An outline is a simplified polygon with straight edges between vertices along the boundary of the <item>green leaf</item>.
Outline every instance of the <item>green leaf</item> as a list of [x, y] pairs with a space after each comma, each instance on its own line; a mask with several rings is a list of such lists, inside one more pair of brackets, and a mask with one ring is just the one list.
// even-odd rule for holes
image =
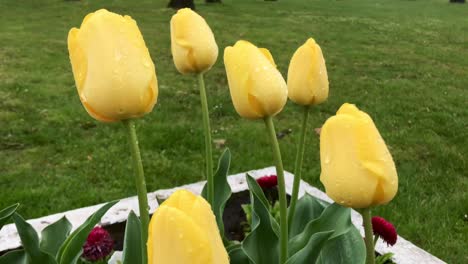
[[14, 212], [13, 218], [24, 249], [31, 263], [52, 264], [56, 263], [55, 259], [50, 255], [45, 252], [41, 251], [39, 244], [39, 239], [37, 234], [33, 227], [28, 223], [18, 214]]
[[16, 203], [1, 210], [0, 213], [0, 230], [1, 230], [3, 226], [10, 218], [17, 209], [19, 207], [19, 203]]
[[238, 243], [240, 244], [232, 244], [225, 249], [228, 251], [230, 262], [230, 264], [250, 264], [249, 258], [248, 257], [242, 247], [242, 244]]
[[242, 244], [242, 247], [249, 259], [256, 264], [275, 264], [279, 262], [279, 228], [278, 224], [271, 214], [269, 208], [269, 203], [260, 187], [254, 178], [247, 174], [247, 181], [250, 191], [250, 196], [252, 207], [252, 216], [251, 231], [244, 240]]
[[92, 215], [79, 227], [67, 238], [60, 248], [57, 254], [57, 262], [61, 264], [71, 264], [75, 263], [77, 258], [81, 255], [82, 247], [84, 244], [89, 233], [100, 220], [105, 213], [114, 205], [119, 201], [114, 201], [108, 203], [103, 206]]
[[366, 250], [364, 241], [360, 233], [356, 227], [352, 226], [349, 231], [341, 235], [331, 239], [327, 241], [321, 252], [320, 258], [317, 264], [347, 264], [345, 263], [361, 264], [365, 263], [366, 257]]
[[376, 264], [384, 264], [388, 262], [389, 263], [395, 263], [390, 259], [393, 257], [394, 253], [389, 252], [383, 255], [377, 256], [375, 262], [376, 260]]
[[[232, 193], [230, 186], [227, 180], [228, 173], [230, 168], [231, 156], [230, 150], [227, 147], [219, 159], [218, 168], [214, 176], [214, 191], [215, 189], [214, 198], [214, 204], [212, 205], [212, 209], [216, 217], [217, 224], [220, 231], [221, 236], [224, 240], [225, 234], [224, 229], [223, 214], [225, 206]], [[202, 191], [202, 195], [206, 200], [207, 192], [207, 186], [206, 183]]]
[[59, 220], [52, 224], [48, 226], [42, 231], [41, 235], [41, 239], [40, 246], [41, 250], [48, 253], [53, 256], [56, 255], [60, 247], [69, 235], [71, 231], [72, 225], [65, 216]]
[[297, 201], [295, 214], [292, 223], [290, 223], [289, 237], [291, 238], [297, 235], [302, 232], [310, 221], [319, 217], [325, 208], [317, 199], [307, 193]]
[[139, 219], [132, 210], [128, 217], [125, 230], [124, 244], [122, 260], [123, 260], [123, 264], [143, 264], [142, 255], [142, 246], [141, 227], [141, 223]]
[[342, 234], [347, 232], [352, 226], [350, 210], [351, 209], [342, 207], [335, 203], [326, 208], [322, 213], [319, 218], [314, 219], [307, 224], [303, 232], [290, 239], [289, 244], [289, 255], [291, 256], [306, 246], [312, 236], [316, 233], [328, 231], [334, 231], [331, 237], [332, 238], [336, 237]]
[[1, 256], [0, 257], [0, 264], [27, 264], [27, 256], [26, 252], [23, 249], [11, 251]]
[[[311, 263], [315, 263], [320, 254], [322, 248], [330, 237], [333, 235], [334, 231], [319, 232], [310, 237], [306, 245], [300, 250], [292, 256], [286, 261], [286, 264], [298, 264]], [[352, 261], [348, 263], [353, 263]]]

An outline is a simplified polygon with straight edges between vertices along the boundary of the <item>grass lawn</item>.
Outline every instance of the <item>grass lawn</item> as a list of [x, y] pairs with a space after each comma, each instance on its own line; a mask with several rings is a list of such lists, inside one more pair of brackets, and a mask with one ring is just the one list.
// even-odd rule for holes
[[[387, 206], [377, 208], [374, 212], [392, 221], [401, 235], [449, 263], [467, 263], [468, 259], [466, 252], [468, 228], [468, 157], [468, 5], [449, 4], [447, 0], [318, 0], [281, 0], [277, 2], [265, 2], [257, 0], [224, 0], [224, 4], [206, 5], [200, 2], [197, 6], [214, 31], [220, 50], [218, 62], [206, 76], [214, 139], [225, 139], [233, 154], [232, 173], [269, 166], [273, 163], [263, 123], [241, 119], [232, 106], [222, 60], [222, 49], [240, 39], [246, 39], [270, 49], [282, 73], [286, 76], [289, 60], [296, 48], [311, 36], [321, 45], [326, 59], [330, 81], [330, 96], [327, 102], [316, 107], [312, 112], [303, 175], [306, 180], [323, 189], [319, 181], [320, 173], [318, 139], [312, 129], [318, 127], [345, 102], [354, 103], [371, 115], [390, 149], [398, 168], [400, 185], [398, 196]], [[126, 138], [122, 124], [101, 124], [87, 115], [78, 98], [69, 61], [66, 41], [68, 29], [79, 26], [85, 14], [104, 7], [118, 13], [131, 15], [138, 23], [156, 65], [160, 92], [158, 103], [153, 112], [137, 122], [149, 191], [203, 180], [203, 139], [198, 91], [195, 78], [178, 74], [173, 65], [170, 52], [169, 21], [174, 11], [164, 8], [168, 0], [123, 1], [1, 0], [0, 9], [0, 208], [19, 201], [22, 205], [20, 212], [28, 219], [136, 194]], [[280, 141], [286, 169], [292, 171], [301, 115], [299, 106], [289, 103], [276, 119], [277, 130], [293, 129], [291, 133]], [[214, 152], [217, 159], [222, 150], [217, 148]]]

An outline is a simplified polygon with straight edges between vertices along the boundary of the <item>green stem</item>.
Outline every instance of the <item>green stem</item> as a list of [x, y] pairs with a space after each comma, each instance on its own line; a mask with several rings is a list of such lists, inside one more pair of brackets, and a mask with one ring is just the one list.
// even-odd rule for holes
[[288, 238], [287, 209], [287, 205], [286, 192], [285, 185], [284, 172], [280, 150], [276, 135], [275, 128], [273, 122], [272, 117], [269, 116], [264, 119], [265, 123], [270, 139], [273, 153], [276, 165], [276, 171], [278, 179], [278, 185], [280, 208], [280, 264], [285, 263], [288, 258]]
[[137, 190], [139, 205], [140, 216], [142, 229], [142, 255], [143, 263], [147, 263], [147, 250], [146, 243], [148, 238], [149, 216], [149, 209], [147, 197], [147, 192], [145, 180], [143, 167], [141, 158], [135, 126], [133, 120], [129, 119], [125, 120], [122, 120], [127, 130], [128, 139], [133, 161], [133, 166], [135, 174], [135, 182]]
[[370, 208], [365, 208], [360, 211], [361, 215], [362, 215], [365, 233], [365, 241], [367, 253], [366, 262], [366, 264], [375, 264], [375, 254], [373, 236]]
[[297, 145], [297, 149], [296, 156], [294, 172], [294, 178], [292, 194], [290, 202], [290, 205], [288, 213], [288, 222], [290, 227], [293, 220], [295, 212], [297, 200], [298, 198], [299, 188], [301, 177], [301, 172], [303, 161], [304, 152], [305, 146], [305, 141], [307, 129], [307, 124], [309, 113], [310, 106], [304, 106], [302, 125], [302, 127], [299, 141]]
[[205, 86], [203, 75], [203, 73], [199, 73], [197, 77], [198, 77], [199, 88], [200, 92], [200, 96], [202, 109], [203, 121], [205, 140], [205, 165], [207, 181], [207, 200], [212, 207], [214, 203], [214, 187], [212, 155], [212, 149], [211, 142], [212, 144], [211, 135], [210, 123], [209, 116], [208, 105]]

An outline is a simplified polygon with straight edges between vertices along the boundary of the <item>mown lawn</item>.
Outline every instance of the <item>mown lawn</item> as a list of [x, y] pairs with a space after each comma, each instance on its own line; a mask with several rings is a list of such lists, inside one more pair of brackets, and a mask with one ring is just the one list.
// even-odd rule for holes
[[[342, 1], [320, 0], [282, 0], [275, 3], [256, 0], [225, 0], [223, 5], [198, 3], [198, 12], [204, 16], [214, 31], [220, 50], [218, 62], [206, 76], [214, 139], [225, 139], [233, 154], [232, 173], [273, 165], [262, 123], [239, 119], [231, 103], [222, 60], [222, 49], [240, 39], [246, 39], [270, 49], [280, 70], [286, 76], [289, 60], [296, 48], [311, 36], [321, 45], [327, 61], [331, 93], [328, 101], [314, 109], [311, 116], [308, 143], [303, 174], [306, 180], [323, 189], [318, 179], [320, 174], [318, 140], [312, 129], [318, 127], [345, 102], [354, 103], [371, 115], [391, 150], [399, 172], [400, 187], [398, 195], [388, 206], [377, 208], [375, 212], [391, 220], [402, 236], [450, 263], [467, 263], [468, 207], [468, 178], [467, 174], [468, 128], [468, 5], [449, 4], [447, 0], [350, 0]], [[79, 101], [69, 63], [66, 42], [68, 30], [79, 25], [86, 14], [100, 8], [131, 15], [137, 20], [156, 65], [160, 92], [159, 101], [153, 112], [137, 122], [149, 191], [202, 180], [203, 140], [198, 92], [194, 76], [180, 76], [173, 65], [170, 52], [169, 21], [174, 11], [165, 8], [167, 0], [123, 1], [1, 0], [0, 8], [0, 209], [16, 201], [22, 204], [20, 211], [25, 217], [30, 218], [134, 195], [135, 191], [126, 139], [122, 124], [101, 124], [88, 116]], [[300, 118], [300, 108], [289, 102], [276, 121], [277, 130], [292, 129], [292, 133], [280, 140], [286, 169], [292, 172]], [[215, 149], [215, 157], [221, 153], [221, 149]]]

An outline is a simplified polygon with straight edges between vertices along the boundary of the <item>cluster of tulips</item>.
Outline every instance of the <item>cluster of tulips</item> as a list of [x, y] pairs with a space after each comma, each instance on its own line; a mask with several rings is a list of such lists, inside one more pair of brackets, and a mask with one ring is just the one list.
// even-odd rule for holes
[[[267, 49], [258, 47], [247, 41], [241, 40], [224, 49], [224, 61], [232, 102], [239, 115], [248, 119], [264, 120], [276, 167], [280, 217], [279, 223], [271, 214], [268, 202], [257, 182], [251, 176], [246, 175], [251, 195], [251, 231], [243, 241], [231, 241], [225, 236], [222, 219], [224, 206], [232, 193], [226, 179], [230, 162], [230, 153], [227, 149], [220, 158], [218, 169], [214, 172], [208, 104], [203, 75], [217, 62], [218, 47], [211, 29], [203, 18], [190, 9], [181, 9], [171, 19], [171, 50], [176, 69], [183, 74], [193, 74], [198, 78], [205, 140], [205, 173], [207, 181], [201, 197], [184, 190], [177, 191], [160, 205], [150, 220], [148, 209], [147, 193], [134, 120], [152, 111], [157, 101], [158, 87], [155, 67], [136, 22], [130, 16], [122, 16], [103, 9], [87, 15], [79, 28], [71, 29], [68, 36], [69, 55], [78, 93], [84, 108], [93, 118], [105, 122], [124, 122], [133, 159], [140, 212], [140, 219], [132, 212], [128, 219], [124, 242], [123, 263], [182, 264], [186, 263], [201, 264], [246, 263], [254, 264], [353, 263], [375, 263], [370, 208], [387, 203], [395, 196], [398, 186], [397, 174], [393, 160], [371, 117], [352, 104], [345, 103], [322, 127], [320, 136], [321, 180], [328, 194], [336, 203], [331, 204], [308, 195], [298, 198], [309, 111], [312, 106], [324, 102], [328, 96], [329, 87], [324, 57], [318, 44], [310, 37], [294, 54], [289, 64], [287, 83], [277, 68], [272, 55]], [[288, 98], [303, 107], [302, 129], [297, 147], [294, 184], [290, 204], [288, 209], [282, 160], [274, 126], [273, 119], [283, 108]], [[27, 258], [34, 263], [80, 263], [80, 245], [100, 218], [115, 202], [103, 207], [72, 234], [67, 234], [52, 252], [48, 252], [35, 245], [41, 254], [31, 254], [31, 247], [24, 244], [25, 235], [21, 235]], [[350, 218], [351, 207], [362, 213], [365, 230], [365, 243]], [[33, 262], [38, 255], [41, 262]]]

